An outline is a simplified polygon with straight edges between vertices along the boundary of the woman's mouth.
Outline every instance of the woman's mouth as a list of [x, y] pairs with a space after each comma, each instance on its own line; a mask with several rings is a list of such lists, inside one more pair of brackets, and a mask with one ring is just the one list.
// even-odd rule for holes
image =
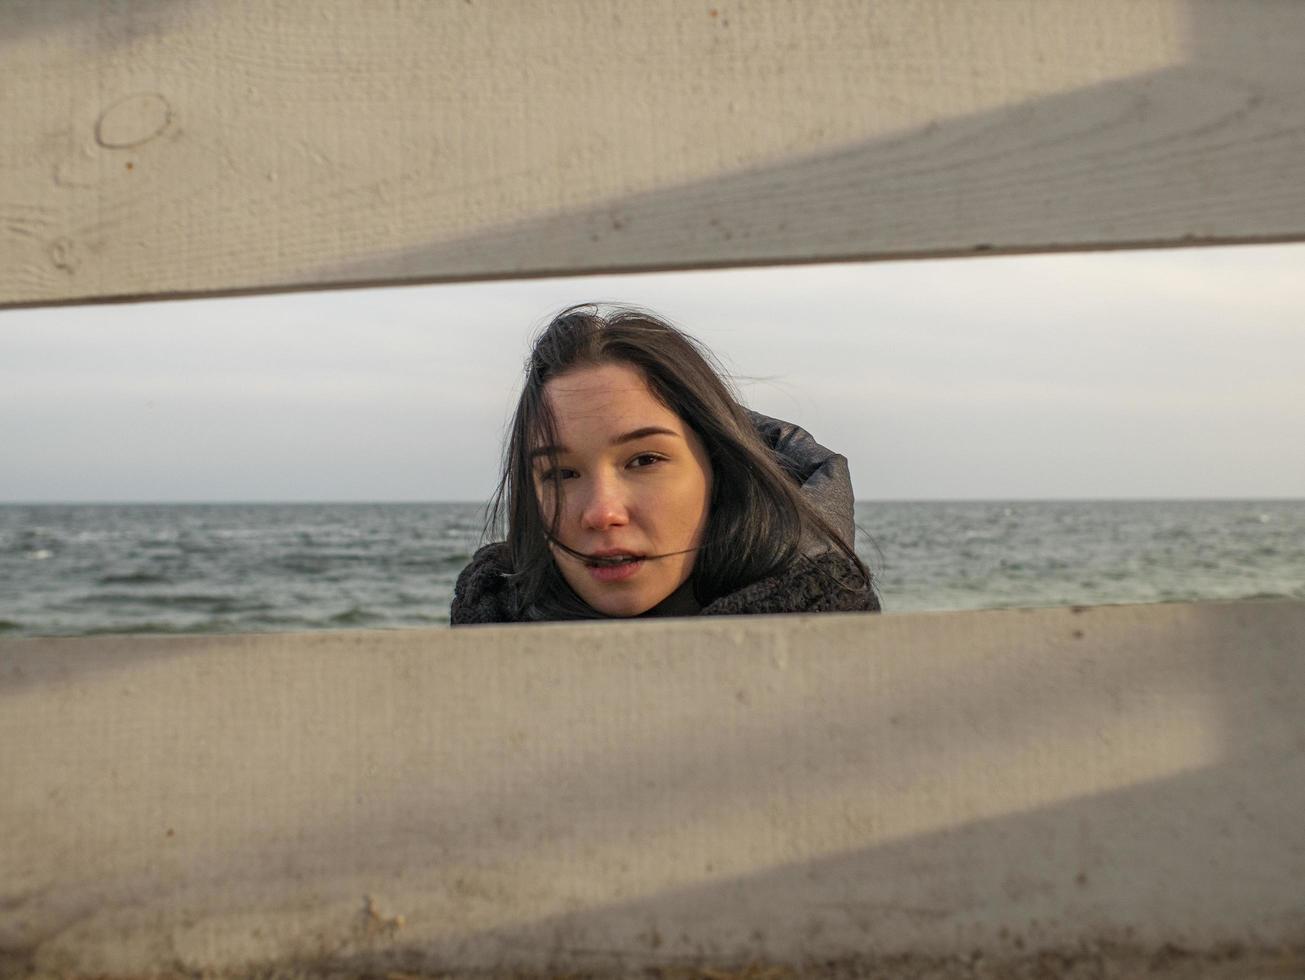
[[597, 581], [604, 582], [612, 582], [621, 581], [635, 575], [643, 565], [644, 558], [638, 555], [623, 553], [613, 553], [602, 555], [589, 555], [585, 566]]

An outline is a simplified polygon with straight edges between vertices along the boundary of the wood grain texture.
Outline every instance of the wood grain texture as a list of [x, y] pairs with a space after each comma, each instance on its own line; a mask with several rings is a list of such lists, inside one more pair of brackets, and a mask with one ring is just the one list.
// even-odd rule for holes
[[304, 0], [9, 0], [0, 13], [0, 305], [336, 285], [937, 254], [1305, 238], [1305, 5], [1284, 0], [1230, 4], [1209, 0], [898, 0], [738, 0], [522, 4], [460, 0], [366, 4]]
[[[824, 977], [1194, 980], [1207, 955], [1237, 960], [1212, 975], [1231, 980], [1300, 977], [1305, 839], [1304, 602], [1242, 602], [883, 615], [749, 616], [425, 630], [179, 637], [108, 636], [0, 641], [0, 975], [16, 977], [277, 977], [506, 976], [710, 977], [704, 968], [772, 964], [739, 977], [808, 977], [807, 964], [862, 960]], [[1251, 954], [1282, 957], [1261, 972]]]

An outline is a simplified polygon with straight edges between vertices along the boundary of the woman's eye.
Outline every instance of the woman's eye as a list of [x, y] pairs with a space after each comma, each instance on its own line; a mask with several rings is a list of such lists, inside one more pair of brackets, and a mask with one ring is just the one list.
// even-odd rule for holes
[[574, 470], [566, 468], [559, 468], [557, 469], [551, 469], [541, 472], [539, 478], [541, 482], [546, 483], [552, 482], [556, 479], [565, 480], [575, 478], [578, 474]]
[[631, 466], [644, 467], [664, 460], [665, 457], [651, 453], [645, 453], [634, 457], [631, 461]]

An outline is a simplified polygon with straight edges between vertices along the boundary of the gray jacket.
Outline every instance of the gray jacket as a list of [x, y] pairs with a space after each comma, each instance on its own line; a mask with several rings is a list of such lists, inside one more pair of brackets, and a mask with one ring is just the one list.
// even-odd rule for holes
[[[766, 444], [777, 456], [780, 463], [800, 484], [802, 492], [850, 547], [855, 544], [854, 498], [846, 458], [817, 443], [805, 430], [795, 425], [748, 410], [748, 414]], [[822, 543], [817, 550], [826, 550]]]

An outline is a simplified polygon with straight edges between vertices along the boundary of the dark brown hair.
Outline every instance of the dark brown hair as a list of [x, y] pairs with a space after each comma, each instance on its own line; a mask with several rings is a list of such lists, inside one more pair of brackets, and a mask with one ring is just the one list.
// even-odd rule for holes
[[774, 452], [768, 449], [710, 353], [696, 340], [650, 312], [633, 308], [584, 305], [564, 309], [536, 335], [526, 365], [524, 382], [505, 446], [502, 474], [488, 514], [487, 530], [505, 533], [522, 619], [566, 619], [600, 617], [569, 588], [556, 566], [549, 545], [567, 550], [557, 539], [561, 493], [553, 493], [552, 515], [543, 514], [535, 487], [530, 454], [536, 447], [557, 445], [556, 422], [544, 390], [547, 382], [576, 368], [615, 363], [633, 366], [642, 374], [651, 392], [699, 436], [711, 463], [713, 478], [707, 525], [690, 577], [695, 597], [702, 606], [803, 559], [804, 534], [825, 540], [830, 548], [842, 551], [859, 574], [859, 582], [831, 582], [831, 588], [870, 589], [870, 574], [853, 549], [803, 495]]

